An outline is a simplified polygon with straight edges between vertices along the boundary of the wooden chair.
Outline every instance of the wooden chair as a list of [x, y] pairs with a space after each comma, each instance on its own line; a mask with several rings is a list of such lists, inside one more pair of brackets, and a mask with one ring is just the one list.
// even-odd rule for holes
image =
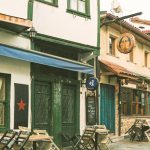
[[94, 137], [96, 129], [97, 128], [88, 127], [86, 128], [85, 128], [84, 132], [81, 136], [81, 137], [77, 143], [76, 144], [74, 148], [77, 150], [93, 150], [95, 146]]
[[22, 131], [20, 131], [17, 133], [19, 134], [14, 137], [14, 142], [11, 147], [12, 149], [17, 150], [24, 150], [25, 148], [25, 146], [31, 134], [31, 132], [26, 130]]
[[11, 148], [13, 143], [14, 143], [14, 138], [17, 134], [18, 133], [12, 130], [7, 130], [9, 131], [6, 131], [3, 135], [0, 140], [0, 149], [2, 150], [6, 149], [10, 149]]
[[145, 132], [145, 134], [149, 142], [150, 140], [150, 119], [146, 119], [146, 122], [149, 128], [149, 130], [148, 128]]
[[142, 129], [143, 127], [144, 120], [138, 119], [136, 119], [134, 123], [128, 130], [126, 133], [128, 133], [130, 136], [130, 140], [133, 141], [136, 137], [138, 141], [142, 141], [144, 136], [143, 133]]
[[76, 134], [72, 136], [68, 133], [66, 132], [61, 132], [60, 134], [62, 138], [62, 142], [63, 141], [68, 144], [68, 145], [72, 147], [72, 149], [75, 149], [75, 146], [77, 142], [80, 138], [81, 136], [78, 134]]

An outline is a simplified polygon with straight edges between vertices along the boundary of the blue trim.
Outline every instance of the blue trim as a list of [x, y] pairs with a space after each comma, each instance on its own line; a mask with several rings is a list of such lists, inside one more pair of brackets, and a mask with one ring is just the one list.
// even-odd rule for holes
[[92, 74], [94, 73], [93, 66], [88, 65], [75, 61], [68, 59], [64, 59], [66, 58], [59, 57], [52, 55], [41, 53], [36, 52], [32, 50], [24, 50], [16, 48], [8, 47], [9, 46], [0, 45], [0, 55], [3, 56], [4, 56], [17, 59], [26, 61], [36, 63], [53, 67], [69, 70], [74, 71], [90, 74]]

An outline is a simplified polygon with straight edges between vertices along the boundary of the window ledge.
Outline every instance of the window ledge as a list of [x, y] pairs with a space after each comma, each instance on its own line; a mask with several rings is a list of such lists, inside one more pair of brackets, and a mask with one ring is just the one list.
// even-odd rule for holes
[[136, 65], [138, 63], [135, 63], [129, 60], [126, 61], [128, 62]]
[[41, 0], [36, 0], [36, 1], [49, 5], [56, 7], [58, 7], [58, 4], [55, 4]]
[[86, 18], [91, 19], [90, 15], [89, 15], [85, 13], [80, 12], [75, 10], [69, 9], [67, 9], [67, 12], [70, 13], [74, 15], [80, 16]]
[[118, 58], [119, 59], [121, 57], [117, 56], [113, 55], [114, 54], [106, 53], [107, 55]]

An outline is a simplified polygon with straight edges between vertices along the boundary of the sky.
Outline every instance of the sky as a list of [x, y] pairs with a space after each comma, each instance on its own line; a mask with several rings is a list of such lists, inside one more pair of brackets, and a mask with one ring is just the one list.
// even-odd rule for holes
[[[142, 15], [136, 16], [141, 18], [143, 19], [150, 20], [150, 4], [149, 6], [150, 0], [118, 0], [118, 1], [120, 4], [123, 11], [123, 12], [119, 14], [119, 16], [123, 16], [133, 14], [138, 12], [142, 12]], [[111, 10], [111, 5], [113, 0], [100, 0], [100, 9], [101, 11], [105, 11], [110, 12]]]

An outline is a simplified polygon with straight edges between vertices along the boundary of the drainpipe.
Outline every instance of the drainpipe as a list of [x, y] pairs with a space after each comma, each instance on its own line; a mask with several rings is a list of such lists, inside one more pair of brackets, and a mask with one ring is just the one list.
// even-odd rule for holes
[[121, 105], [122, 101], [121, 96], [121, 79], [118, 79], [119, 90], [118, 97], [118, 136], [122, 135], [121, 134], [121, 110], [122, 112]]

